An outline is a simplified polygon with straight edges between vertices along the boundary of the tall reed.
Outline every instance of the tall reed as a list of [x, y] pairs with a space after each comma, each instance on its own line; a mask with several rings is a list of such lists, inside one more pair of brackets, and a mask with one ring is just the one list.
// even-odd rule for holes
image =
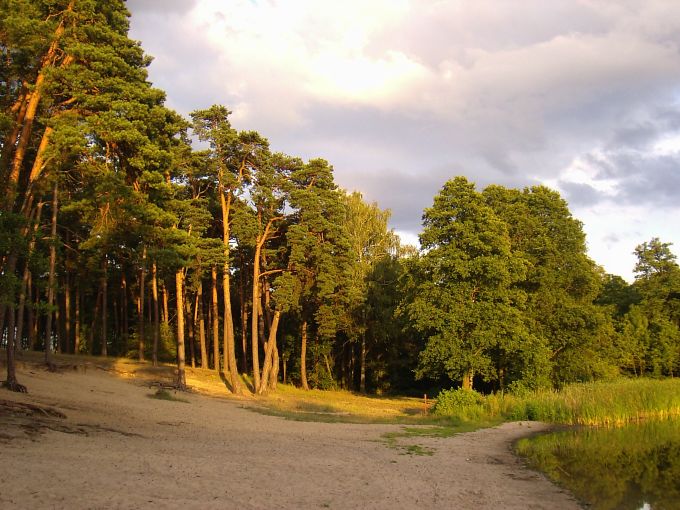
[[[443, 405], [446, 400], [451, 400], [447, 393], [442, 394], [443, 401], [435, 406], [434, 413], [462, 420], [479, 419], [534, 420], [565, 424], [616, 426], [645, 419], [659, 419], [671, 416], [680, 416], [680, 379], [652, 380], [654, 379], [620, 379], [612, 381], [571, 384], [559, 390], [541, 390], [519, 394], [501, 393], [486, 396], [476, 399], [468, 399], [464, 405]], [[457, 402], [462, 400], [456, 397]]]

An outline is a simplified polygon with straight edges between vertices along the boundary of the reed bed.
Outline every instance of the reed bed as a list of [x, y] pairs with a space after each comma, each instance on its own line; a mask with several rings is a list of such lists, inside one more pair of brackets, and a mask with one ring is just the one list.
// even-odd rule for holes
[[468, 398], [461, 394], [466, 390], [452, 390], [442, 392], [433, 410], [435, 414], [461, 421], [472, 421], [502, 419], [507, 420], [533, 420], [572, 425], [605, 426], [618, 426], [628, 423], [649, 419], [661, 419], [680, 415], [680, 379], [669, 379], [659, 380], [639, 378], [574, 384], [568, 385], [559, 390], [526, 391], [519, 394], [501, 393], [485, 396], [477, 394]]

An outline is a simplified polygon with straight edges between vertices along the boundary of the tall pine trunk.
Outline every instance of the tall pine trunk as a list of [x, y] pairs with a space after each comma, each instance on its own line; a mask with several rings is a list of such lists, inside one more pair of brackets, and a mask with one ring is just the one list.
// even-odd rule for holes
[[169, 307], [168, 300], [169, 302], [168, 294], [168, 290], [165, 282], [162, 283], [163, 305], [163, 319], [165, 326], [168, 332], [170, 330]]
[[130, 347], [129, 342], [129, 319], [128, 312], [129, 314], [128, 297], [128, 289], [127, 280], [125, 272], [125, 267], [121, 272], [121, 304], [122, 308], [121, 312], [122, 320], [122, 325], [123, 331], [121, 341], [123, 345], [123, 354], [126, 355]]
[[94, 333], [96, 324], [99, 314], [101, 303], [101, 288], [99, 288], [96, 299], [95, 306], [93, 314], [91, 326], [89, 331], [88, 346], [88, 355], [94, 355]]
[[234, 393], [242, 393], [243, 389], [241, 384], [235, 357], [235, 349], [234, 334], [230, 288], [230, 270], [229, 263], [230, 249], [229, 245], [230, 239], [230, 219], [229, 219], [232, 196], [231, 191], [228, 193], [228, 197], [225, 198], [225, 190], [221, 181], [219, 186], [223, 225], [223, 233], [224, 259], [222, 283], [223, 285], [224, 312], [223, 321], [223, 349], [225, 373], [228, 369], [231, 388]]
[[186, 310], [188, 321], [187, 329], [188, 333], [188, 338], [191, 366], [192, 368], [196, 368], [195, 335], [195, 323], [193, 319], [190, 296], [186, 296]]
[[8, 339], [6, 348], [7, 368], [7, 379], [4, 384], [5, 387], [12, 391], [21, 392], [27, 392], [26, 387], [18, 383], [16, 375], [15, 346], [15, 312], [12, 303], [7, 307], [8, 311]]
[[203, 301], [203, 285], [200, 281], [197, 293], [194, 317], [194, 323], [198, 324], [199, 334], [201, 365], [201, 369], [208, 369], [208, 360], [205, 331], [205, 321]]
[[212, 327], [213, 349], [213, 366], [215, 371], [219, 372], [220, 368], [219, 339], [219, 328], [218, 305], [217, 276], [217, 270], [215, 266], [212, 266], [211, 271], [211, 309]]
[[71, 340], [71, 325], [72, 321], [71, 312], [72, 307], [71, 296], [71, 287], [70, 276], [67, 272], [64, 279], [64, 345], [62, 346], [63, 352], [71, 352], [72, 343]]
[[145, 245], [142, 251], [142, 257], [141, 266], [139, 272], [139, 285], [138, 308], [138, 357], [139, 361], [144, 361], [145, 341], [145, 325], [144, 310], [146, 263], [146, 257], [147, 251]]
[[244, 270], [243, 263], [241, 263], [241, 271], [239, 281], [239, 294], [240, 306], [241, 328], [242, 357], [241, 359], [242, 373], [247, 373], [248, 362], [247, 361], [247, 329], [248, 313], [246, 307], [244, 276], [245, 275]]
[[366, 341], [365, 332], [361, 334], [360, 355], [360, 393], [366, 393]]
[[306, 364], [307, 348], [307, 329], [308, 327], [306, 319], [302, 321], [301, 330], [301, 348], [300, 369], [301, 383], [304, 390], [309, 390], [307, 378]]
[[185, 390], [186, 388], [185, 361], [184, 324], [184, 299], [183, 294], [184, 276], [183, 269], [178, 269], [175, 275], [176, 291], [177, 329], [177, 385], [178, 389]]
[[76, 285], [75, 296], [75, 315], [74, 338], [74, 353], [79, 355], [81, 343], [81, 316], [82, 302], [80, 282], [79, 280]]
[[[23, 336], [24, 314], [26, 300], [28, 297], [29, 305], [29, 318], [32, 314], [31, 303], [31, 293], [30, 289], [31, 285], [31, 276], [29, 260], [34, 249], [35, 245], [36, 234], [39, 227], [41, 214], [43, 204], [42, 202], [37, 205], [34, 221], [31, 237], [29, 243], [25, 266], [23, 274], [19, 299], [19, 305], [17, 313], [17, 327], [16, 342], [21, 343]], [[31, 347], [29, 340], [29, 347]], [[30, 320], [29, 325], [30, 328]]]
[[251, 323], [251, 353], [253, 372], [253, 376], [254, 390], [260, 387], [259, 347], [259, 308], [261, 305], [261, 300], [259, 278], [259, 247], [257, 247], [254, 259], [253, 273], [252, 294]]
[[101, 355], [105, 357], [108, 355], [107, 340], [107, 293], [108, 262], [105, 255], [102, 265], [103, 274], [101, 278], [102, 311], [101, 330], [100, 336], [101, 340]]
[[51, 228], [50, 263], [49, 264], [48, 289], [48, 310], [45, 331], [45, 362], [52, 371], [54, 368], [54, 364], [52, 358], [52, 320], [53, 314], [52, 309], [55, 299], [55, 288], [56, 260], [57, 226], [58, 202], [58, 180], [55, 175], [55, 181], [53, 187], [52, 207]]
[[159, 308], [157, 274], [157, 265], [155, 260], [152, 262], [151, 273], [152, 293], [154, 318], [153, 323], [153, 338], [152, 361], [154, 367], [158, 365], [159, 332], [160, 331]]
[[[37, 330], [37, 323], [35, 310], [37, 309], [38, 294], [33, 292], [32, 274], [29, 271], [27, 290], [27, 299], [29, 303], [27, 317], [28, 322], [27, 341], [30, 350], [35, 350], [36, 346]], [[35, 303], [33, 298], [35, 293]]]

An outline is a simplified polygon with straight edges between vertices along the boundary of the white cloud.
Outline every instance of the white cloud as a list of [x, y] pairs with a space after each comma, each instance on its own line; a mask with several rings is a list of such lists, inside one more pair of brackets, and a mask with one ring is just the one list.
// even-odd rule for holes
[[392, 0], [352, 1], [298, 0], [200, 0], [171, 3], [130, 0], [133, 34], [156, 59], [151, 68], [151, 79], [168, 92], [169, 104], [184, 113], [219, 102], [231, 108], [236, 127], [257, 130], [270, 138], [274, 148], [305, 157], [323, 156], [334, 164], [338, 181], [345, 187], [356, 188], [385, 207], [393, 208], [394, 226], [413, 238], [423, 208], [431, 204], [433, 194], [447, 178], [463, 173], [482, 187], [492, 182], [519, 187], [543, 182], [563, 190], [576, 216], [584, 221], [592, 255], [610, 271], [628, 274], [632, 267], [627, 258], [635, 245], [656, 235], [680, 248], [680, 233], [667, 218], [679, 212], [672, 199], [680, 189], [674, 166], [680, 159], [680, 113], [680, 3], [661, 0], [564, 0], [478, 1]]

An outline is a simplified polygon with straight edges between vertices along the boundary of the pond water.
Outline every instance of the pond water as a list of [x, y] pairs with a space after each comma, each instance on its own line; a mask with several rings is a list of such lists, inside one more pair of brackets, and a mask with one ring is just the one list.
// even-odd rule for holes
[[595, 510], [626, 509], [680, 509], [680, 419], [652, 421], [617, 428], [571, 428], [520, 440], [515, 445], [517, 453], [526, 458], [530, 466], [543, 472], [555, 482], [571, 491], [579, 499]]

